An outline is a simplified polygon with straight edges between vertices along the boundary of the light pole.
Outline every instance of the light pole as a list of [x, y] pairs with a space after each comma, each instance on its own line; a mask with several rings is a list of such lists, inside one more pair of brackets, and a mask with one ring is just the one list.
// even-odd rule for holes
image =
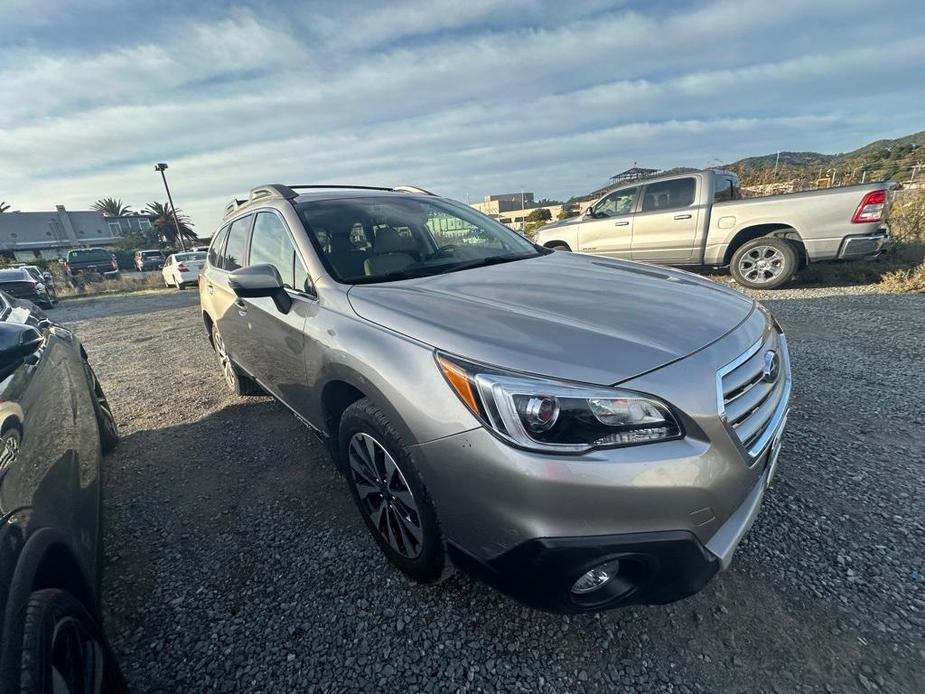
[[180, 245], [180, 249], [185, 252], [185, 246], [181, 229], [177, 216], [176, 209], [172, 201], [168, 184], [167, 184], [165, 172], [168, 167], [168, 163], [157, 163], [154, 168], [156, 171], [160, 172], [165, 188], [172, 215], [174, 220], [177, 232], [177, 239]]

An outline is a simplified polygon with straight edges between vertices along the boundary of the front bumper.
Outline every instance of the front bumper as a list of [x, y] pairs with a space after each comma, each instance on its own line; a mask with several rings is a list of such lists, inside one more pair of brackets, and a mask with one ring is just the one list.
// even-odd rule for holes
[[[520, 600], [540, 608], [555, 611], [588, 611], [641, 603], [665, 603], [688, 596], [703, 587], [717, 571], [728, 566], [737, 547], [758, 514], [764, 493], [774, 474], [787, 414], [789, 387], [775, 411], [768, 434], [757, 449], [746, 451], [717, 409], [717, 376], [730, 359], [763, 342], [770, 328], [760, 315], [710, 348], [625, 384], [629, 388], [651, 393], [673, 393], [687, 434], [684, 439], [625, 448], [596, 450], [576, 456], [553, 455], [513, 449], [481, 427], [416, 446], [416, 457], [429, 489], [455, 562]], [[611, 559], [620, 559], [623, 589], [575, 598], [569, 589], [585, 571]]]

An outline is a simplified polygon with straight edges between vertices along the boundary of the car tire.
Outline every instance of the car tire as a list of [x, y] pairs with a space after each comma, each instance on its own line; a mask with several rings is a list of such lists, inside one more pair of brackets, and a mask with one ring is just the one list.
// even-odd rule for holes
[[32, 592], [25, 606], [19, 662], [19, 687], [15, 690], [23, 694], [43, 694], [54, 691], [86, 691], [85, 682], [93, 682], [91, 692], [120, 693], [128, 690], [114, 655], [98, 623], [78, 600], [65, 591], [53, 589]]
[[223, 377], [227, 387], [236, 395], [243, 396], [261, 395], [265, 392], [258, 383], [245, 374], [241, 370], [232, 360], [225, 349], [224, 342], [217, 325], [212, 324], [212, 344], [218, 358]]
[[452, 566], [448, 559], [445, 544], [433, 504], [409, 450], [383, 412], [370, 399], [364, 398], [350, 405], [344, 412], [340, 422], [338, 439], [341, 469], [347, 479], [353, 498], [370, 533], [381, 550], [392, 564], [415, 581], [427, 584], [439, 582], [452, 573]]
[[111, 452], [116, 446], [120, 439], [118, 427], [113, 415], [106, 396], [99, 381], [90, 365], [86, 362], [86, 367], [92, 391], [94, 411], [98, 425], [101, 449], [104, 454]]
[[730, 265], [730, 271], [736, 282], [745, 287], [757, 289], [775, 289], [790, 281], [799, 267], [799, 254], [794, 244], [785, 239], [774, 237], [760, 237], [749, 241], [738, 248], [733, 255]]

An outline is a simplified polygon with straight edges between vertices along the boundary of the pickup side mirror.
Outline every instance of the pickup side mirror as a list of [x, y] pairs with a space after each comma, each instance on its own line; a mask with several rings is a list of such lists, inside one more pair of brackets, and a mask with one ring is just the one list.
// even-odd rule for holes
[[594, 210], [593, 207], [589, 207], [582, 215], [582, 218], [587, 219], [596, 219], [598, 215]]
[[46, 282], [52, 282], [53, 280], [53, 276], [50, 272], [46, 271], [45, 270], [42, 274], [43, 277]]
[[272, 298], [278, 310], [283, 314], [287, 314], [291, 308], [292, 300], [284, 288], [280, 275], [276, 268], [269, 264], [260, 264], [234, 270], [229, 276], [229, 286], [239, 298], [251, 298], [268, 297]]
[[44, 339], [41, 333], [34, 327], [23, 324], [1, 322], [0, 327], [0, 370], [5, 370], [16, 366], [21, 360], [37, 351], [42, 344]]

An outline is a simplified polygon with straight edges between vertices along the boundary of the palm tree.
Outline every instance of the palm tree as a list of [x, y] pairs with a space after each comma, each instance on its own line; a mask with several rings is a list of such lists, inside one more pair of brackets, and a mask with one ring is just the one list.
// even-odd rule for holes
[[124, 204], [121, 199], [109, 198], [103, 198], [94, 203], [91, 208], [101, 213], [107, 217], [113, 217], [122, 216], [130, 213], [130, 207]]
[[[152, 224], [162, 236], [172, 245], [177, 242], [177, 227], [169, 204], [155, 202], [149, 202], [144, 212], [152, 216]], [[197, 241], [196, 233], [192, 230], [193, 225], [187, 215], [183, 214], [181, 210], [176, 209], [176, 219], [179, 223], [179, 232], [186, 241]]]
[[0, 213], [3, 213], [10, 209], [11, 205], [8, 204], [3, 201], [0, 201]]

